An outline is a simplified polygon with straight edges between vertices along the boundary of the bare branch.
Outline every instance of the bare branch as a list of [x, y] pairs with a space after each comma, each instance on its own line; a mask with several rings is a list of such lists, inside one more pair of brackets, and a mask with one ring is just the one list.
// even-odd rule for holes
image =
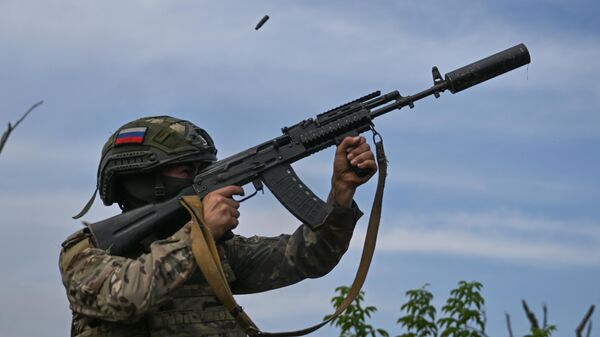
[[9, 121], [7, 130], [5, 131], [0, 139], [0, 152], [1, 152], [8, 138], [12, 132], [27, 116], [31, 111], [43, 103], [43, 101], [39, 101], [29, 108], [21, 118], [13, 125], [12, 125]]
[[11, 123], [8, 123], [8, 127], [0, 139], [0, 152], [1, 152], [10, 134], [14, 128], [12, 127]]
[[25, 119], [29, 113], [40, 105], [43, 104], [43, 100], [36, 103], [28, 109], [26, 113], [17, 121], [13, 127], [13, 129], [17, 127], [21, 122], [21, 121]]
[[509, 337], [513, 337], [513, 333], [511, 325], [510, 316], [509, 314], [505, 312], [506, 321], [509, 334]]
[[7, 130], [6, 130], [0, 139], [0, 152], [2, 151], [2, 147], [3, 149], [5, 143], [13, 129], [11, 124], [9, 121]]
[[[588, 310], [586, 314], [583, 319], [579, 325], [576, 330], [576, 336], [578, 337], [582, 337], [582, 334], [581, 334], [594, 311], [595, 305], [592, 305]], [[591, 321], [590, 324], [591, 326]]]
[[589, 321], [588, 327], [586, 335], [586, 337], [590, 337], [591, 333], [592, 325], [592, 321]]
[[534, 329], [539, 329], [539, 325], [537, 320], [535, 316], [530, 310], [525, 300], [522, 300], [522, 304], [527, 317], [530, 322], [531, 326], [531, 330], [534, 331]]

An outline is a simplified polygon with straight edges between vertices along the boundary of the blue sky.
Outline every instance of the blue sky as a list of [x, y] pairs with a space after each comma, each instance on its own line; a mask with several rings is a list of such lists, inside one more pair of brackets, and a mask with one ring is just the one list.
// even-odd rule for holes
[[[101, 146], [119, 125], [143, 115], [170, 114], [193, 121], [208, 130], [218, 144], [221, 158], [278, 135], [281, 128], [378, 89], [412, 94], [431, 86], [430, 67], [437, 65], [443, 73], [522, 42], [529, 46], [532, 64], [455, 95], [449, 93], [417, 102], [415, 109], [394, 111], [375, 121], [385, 140], [390, 166], [379, 246], [365, 289], [367, 302], [380, 308], [372, 323], [397, 335], [401, 330], [395, 324], [405, 291], [430, 283], [439, 306], [459, 280], [478, 280], [484, 284], [489, 336], [506, 335], [504, 312], [511, 314], [516, 335], [524, 335], [528, 325], [519, 303], [524, 298], [541, 315], [541, 303], [549, 304], [549, 321], [558, 325], [557, 336], [571, 335], [590, 304], [600, 304], [600, 156], [600, 82], [599, 5], [593, 1], [328, 1], [260, 1], [248, 2], [162, 1], [80, 1], [2, 0], [0, 6], [0, 123], [15, 122], [32, 103], [45, 100], [12, 134], [0, 157], [0, 256], [5, 263], [0, 290], [0, 336], [53, 336], [69, 334], [70, 315], [58, 273], [57, 260], [60, 241], [81, 225], [69, 217], [79, 211], [93, 191]], [[317, 321], [330, 310], [328, 301], [337, 285], [348, 284], [354, 274], [365, 224], [363, 218], [347, 255], [329, 276], [283, 289], [239, 299], [265, 331], [296, 328]], [[239, 233], [269, 235], [292, 231], [298, 222], [268, 193], [243, 204]], [[296, 170], [314, 191], [325, 197], [328, 190], [332, 152], [327, 150], [295, 165]], [[84, 220], [95, 221], [117, 213], [117, 209], [96, 203]], [[364, 211], [368, 211], [374, 184], [362, 187], [356, 198]], [[266, 13], [272, 17], [258, 32], [253, 27]], [[327, 327], [314, 335], [333, 336], [334, 330]], [[597, 314], [593, 325], [600, 326]]]

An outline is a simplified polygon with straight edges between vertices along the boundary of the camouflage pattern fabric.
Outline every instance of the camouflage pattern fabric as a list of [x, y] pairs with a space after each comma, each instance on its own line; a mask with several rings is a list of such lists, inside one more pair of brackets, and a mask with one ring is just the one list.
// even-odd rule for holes
[[[233, 318], [219, 302], [196, 266], [189, 244], [189, 223], [171, 237], [153, 242], [147, 250], [129, 258], [110, 255], [107, 251], [94, 248], [89, 234], [82, 230], [69, 237], [63, 244], [59, 264], [62, 279], [73, 314], [72, 336], [203, 336], [236, 337], [245, 336]], [[315, 278], [326, 274], [335, 266], [348, 247], [355, 223], [362, 214], [356, 207], [348, 208], [336, 206], [328, 216], [320, 230], [314, 232], [305, 226], [301, 226], [292, 234], [269, 238], [256, 236], [248, 238], [236, 235], [233, 239], [221, 243], [218, 248], [226, 275], [233, 291], [238, 294], [254, 293], [282, 287], [296, 283], [306, 278]]]

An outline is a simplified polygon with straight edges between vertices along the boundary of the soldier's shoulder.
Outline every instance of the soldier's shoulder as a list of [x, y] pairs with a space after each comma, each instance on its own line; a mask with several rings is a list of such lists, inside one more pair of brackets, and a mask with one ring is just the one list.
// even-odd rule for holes
[[76, 256], [88, 248], [93, 247], [90, 233], [88, 229], [84, 228], [74, 233], [67, 238], [61, 245], [62, 249], [60, 254], [59, 263], [61, 271], [65, 271], [76, 258]]
[[63, 250], [67, 250], [74, 246], [83, 241], [90, 240], [91, 238], [91, 234], [88, 228], [86, 227], [75, 232], [66, 238], [61, 244], [61, 246]]

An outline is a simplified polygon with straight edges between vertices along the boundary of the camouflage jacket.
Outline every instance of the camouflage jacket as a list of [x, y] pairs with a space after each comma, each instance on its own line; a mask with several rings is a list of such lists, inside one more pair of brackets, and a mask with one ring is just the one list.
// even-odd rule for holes
[[[73, 315], [71, 336], [217, 336], [222, 337], [245, 336], [231, 315], [218, 301], [196, 266], [189, 244], [189, 223], [169, 238], [154, 241], [146, 251], [130, 257], [113, 256], [106, 251], [94, 247], [90, 235], [84, 230], [76, 232], [62, 244], [59, 265], [62, 278]], [[315, 278], [326, 274], [335, 266], [348, 247], [355, 223], [362, 214], [355, 206], [348, 208], [336, 206], [327, 217], [322, 227], [315, 232], [302, 224], [292, 235], [282, 235], [275, 237], [244, 237], [237, 235], [232, 239], [220, 243], [218, 247], [224, 269], [233, 292], [239, 294], [255, 293], [282, 287], [296, 283], [306, 278]]]

